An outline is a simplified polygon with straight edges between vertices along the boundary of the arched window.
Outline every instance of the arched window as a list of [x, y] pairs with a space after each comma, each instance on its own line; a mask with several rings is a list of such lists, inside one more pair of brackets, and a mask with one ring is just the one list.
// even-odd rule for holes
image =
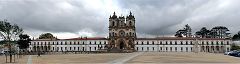
[[112, 32], [112, 36], [115, 36], [114, 33], [115, 32]]
[[170, 41], [170, 45], [172, 45], [172, 41]]
[[186, 41], [186, 45], [188, 45], [188, 41]]
[[129, 35], [132, 36], [131, 32], [129, 32]]
[[131, 20], [129, 23], [130, 27], [132, 24]]
[[175, 45], [177, 45], [177, 41], [175, 41]]
[[214, 45], [213, 42], [214, 41], [211, 41], [211, 45]]
[[113, 20], [112, 22], [112, 26], [115, 26], [115, 22]]

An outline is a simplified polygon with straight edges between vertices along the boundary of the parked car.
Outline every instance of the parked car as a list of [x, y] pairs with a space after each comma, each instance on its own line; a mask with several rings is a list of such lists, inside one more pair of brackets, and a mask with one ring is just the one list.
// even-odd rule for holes
[[0, 55], [3, 55], [4, 53], [4, 51], [0, 51]]
[[238, 55], [235, 55], [235, 57], [240, 57], [240, 53], [236, 54]]
[[224, 53], [224, 55], [229, 55], [230, 53], [237, 52], [237, 50], [232, 50], [234, 51], [229, 51]]
[[239, 54], [240, 52], [240, 51], [232, 51], [234, 52], [228, 54], [231, 56], [235, 56]]

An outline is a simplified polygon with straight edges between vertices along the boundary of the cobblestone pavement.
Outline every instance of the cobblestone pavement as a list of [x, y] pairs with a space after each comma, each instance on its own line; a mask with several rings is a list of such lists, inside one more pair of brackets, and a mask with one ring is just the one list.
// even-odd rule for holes
[[[86, 63], [84, 64], [93, 63], [102, 63], [113, 64], [132, 63], [173, 63], [177, 64], [182, 63], [182, 64], [189, 63], [205, 63], [203, 64], [210, 63], [217, 63], [215, 64], [224, 63], [231, 63], [240, 64], [240, 57], [234, 57], [221, 54], [211, 53], [201, 53], [183, 52], [136, 52], [132, 53], [106, 53], [88, 54], [66, 54], [48, 55], [42, 55], [39, 57], [36, 55], [27, 55], [20, 58], [16, 60], [16, 63], [6, 63], [9, 64], [73, 64]], [[5, 58], [4, 56], [0, 56], [0, 64], [6, 64], [5, 62]]]

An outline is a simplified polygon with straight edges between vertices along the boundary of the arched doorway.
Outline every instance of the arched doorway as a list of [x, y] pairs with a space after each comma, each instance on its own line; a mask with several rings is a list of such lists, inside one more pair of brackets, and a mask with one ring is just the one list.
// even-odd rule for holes
[[123, 49], [124, 47], [124, 43], [121, 39], [120, 44], [120, 49]]

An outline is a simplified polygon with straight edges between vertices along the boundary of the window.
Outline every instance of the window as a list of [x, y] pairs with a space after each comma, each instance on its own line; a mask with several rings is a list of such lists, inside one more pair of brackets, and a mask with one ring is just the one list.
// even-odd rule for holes
[[175, 51], [177, 51], [177, 47], [175, 47]]
[[85, 48], [83, 46], [82, 50], [85, 51]]
[[160, 45], [162, 45], [162, 41], [160, 41]]
[[177, 45], [177, 41], [175, 41], [175, 45]]
[[143, 46], [143, 42], [142, 40], [142, 44]]
[[190, 41], [190, 44], [193, 45], [193, 43], [194, 42]]
[[191, 51], [193, 51], [192, 48], [191, 46]]
[[216, 45], [218, 45], [218, 41], [217, 40]]
[[186, 51], [188, 51], [188, 47], [186, 47]]
[[91, 47], [89, 47], [89, 48], [91, 52]]
[[181, 45], [183, 45], [183, 43], [184, 42], [180, 41]]
[[211, 45], [213, 45], [213, 41], [211, 41]]
[[168, 49], [168, 47], [166, 47], [166, 52]]
[[170, 51], [172, 51], [172, 47], [170, 47]]
[[96, 47], [93, 48], [96, 50]]
[[147, 46], [149, 44], [148, 40], [147, 42]]
[[95, 40], [95, 44], [96, 46], [96, 42]]
[[154, 41], [152, 41], [152, 44], [154, 44]]
[[154, 52], [154, 47], [152, 47], [152, 48]]
[[223, 45], [223, 41], [221, 41], [221, 45]]
[[188, 45], [188, 41], [186, 41], [186, 45]]
[[147, 47], [147, 52], [149, 49], [149, 47]]
[[183, 51], [183, 47], [181, 47], [181, 53]]
[[229, 45], [229, 41], [227, 41], [227, 45]]
[[138, 52], [138, 48], [137, 46], [137, 50]]
[[170, 41], [170, 45], [172, 45], [172, 41]]
[[166, 40], [166, 45], [168, 45], [168, 42]]

